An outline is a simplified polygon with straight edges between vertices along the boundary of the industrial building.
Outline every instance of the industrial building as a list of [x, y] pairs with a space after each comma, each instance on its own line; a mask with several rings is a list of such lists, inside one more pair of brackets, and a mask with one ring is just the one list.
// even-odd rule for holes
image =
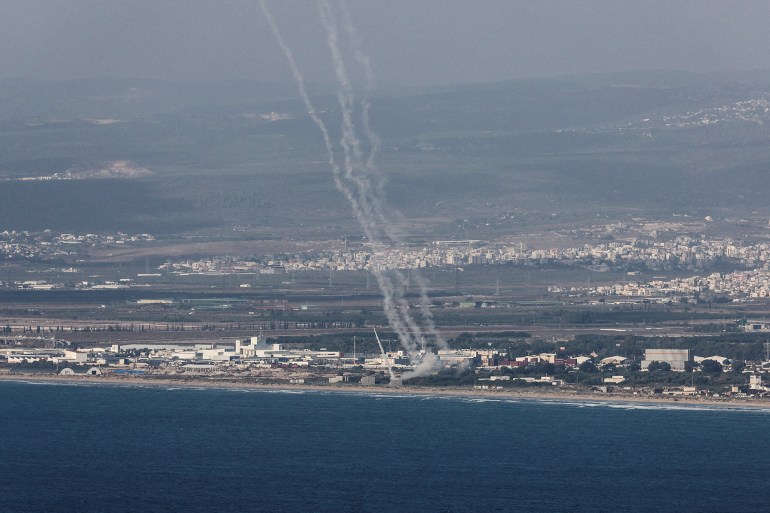
[[641, 363], [642, 370], [647, 370], [650, 364], [654, 361], [663, 363], [667, 363], [671, 366], [671, 370], [678, 371], [684, 371], [686, 363], [692, 361], [689, 349], [645, 349], [645, 355], [644, 359]]

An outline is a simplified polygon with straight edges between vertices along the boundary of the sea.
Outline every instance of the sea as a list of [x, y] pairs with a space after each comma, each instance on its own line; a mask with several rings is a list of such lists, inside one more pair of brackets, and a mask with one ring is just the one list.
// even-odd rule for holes
[[67, 512], [166, 512], [171, 513], [228, 512], [770, 512], [770, 409], [641, 403], [500, 399], [442, 396], [211, 388], [22, 382], [2, 381], [0, 385], [0, 513]]

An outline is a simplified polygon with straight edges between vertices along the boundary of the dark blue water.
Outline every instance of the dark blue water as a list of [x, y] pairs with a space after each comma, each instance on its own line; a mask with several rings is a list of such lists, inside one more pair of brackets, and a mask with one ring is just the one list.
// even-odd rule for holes
[[0, 512], [252, 512], [265, 511], [466, 512], [507, 511], [592, 512], [597, 511], [770, 512], [770, 412], [546, 403], [532, 401], [506, 402], [335, 394], [67, 385], [40, 385], [0, 381]]

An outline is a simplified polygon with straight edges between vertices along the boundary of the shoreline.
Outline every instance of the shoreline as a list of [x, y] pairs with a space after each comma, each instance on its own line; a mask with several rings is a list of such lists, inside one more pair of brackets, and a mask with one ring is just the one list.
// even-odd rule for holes
[[228, 381], [214, 381], [203, 379], [183, 379], [167, 378], [149, 379], [141, 377], [77, 376], [69, 376], [30, 374], [1, 374], [0, 381], [70, 384], [82, 383], [88, 384], [225, 389], [249, 389], [267, 391], [295, 391], [355, 394], [407, 395], [429, 397], [452, 397], [478, 399], [509, 400], [528, 400], [546, 402], [561, 402], [568, 401], [585, 402], [642, 404], [714, 407], [752, 409], [770, 409], [770, 399], [744, 398], [720, 398], [696, 396], [650, 396], [626, 394], [590, 392], [560, 389], [550, 391], [544, 390], [485, 390], [450, 387], [394, 387], [379, 385], [368, 386], [331, 384], [327, 385], [251, 383]]

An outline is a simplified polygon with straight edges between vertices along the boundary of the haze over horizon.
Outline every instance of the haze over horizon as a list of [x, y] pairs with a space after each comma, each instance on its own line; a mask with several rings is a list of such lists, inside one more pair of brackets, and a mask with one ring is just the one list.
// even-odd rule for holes
[[[763, 26], [770, 13], [770, 4], [754, 1], [740, 3], [655, 0], [641, 3], [627, 0], [572, 2], [553, 0], [537, 2], [491, 0], [472, 5], [460, 0], [378, 1], [364, 0], [348, 4], [366, 52], [371, 56], [377, 87], [431, 86], [565, 75], [664, 69], [698, 72], [728, 72], [770, 68], [770, 32]], [[230, 0], [214, 3], [201, 0], [120, 1], [72, 0], [64, 4], [48, 0], [11, 0], [6, 2], [0, 25], [0, 64], [3, 76], [50, 80], [102, 77], [128, 77], [176, 80], [227, 80], [250, 79], [289, 83], [291, 77], [254, 0]], [[293, 0], [269, 3], [309, 82], [333, 83], [332, 71], [315, 3]]]

